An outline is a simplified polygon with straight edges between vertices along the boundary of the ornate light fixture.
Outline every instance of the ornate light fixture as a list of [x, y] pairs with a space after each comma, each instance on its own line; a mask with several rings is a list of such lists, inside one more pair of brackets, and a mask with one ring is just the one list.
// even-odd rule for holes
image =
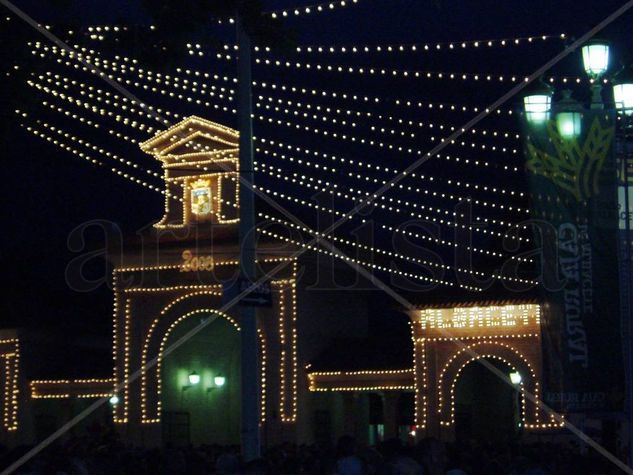
[[191, 386], [199, 384], [201, 379], [199, 374], [197, 372], [193, 371], [189, 374], [188, 379], [189, 383]]
[[582, 116], [583, 108], [578, 102], [571, 97], [571, 90], [562, 90], [563, 97], [556, 105], [556, 114], [555, 118], [558, 131], [561, 136], [566, 139], [572, 139], [576, 138], [581, 134], [582, 126]]

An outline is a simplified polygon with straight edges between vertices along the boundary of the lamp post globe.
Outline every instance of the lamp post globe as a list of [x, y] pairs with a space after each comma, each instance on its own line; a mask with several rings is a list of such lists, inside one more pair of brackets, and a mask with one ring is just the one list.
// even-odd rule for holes
[[194, 371], [190, 373], [188, 377], [189, 384], [193, 386], [199, 384], [200, 382], [201, 377], [200, 376], [197, 372]]
[[552, 98], [553, 93], [551, 88], [544, 84], [537, 84], [536, 86], [530, 87], [523, 97], [524, 110], [526, 114], [526, 118], [529, 123], [537, 125], [546, 122], [550, 118]]
[[613, 91], [615, 108], [618, 113], [630, 116], [633, 115], [633, 65], [630, 65], [625, 68], [619, 73], [618, 73], [613, 82]]
[[574, 139], [581, 135], [582, 127], [582, 122], [583, 108], [578, 102], [571, 97], [571, 90], [562, 90], [563, 97], [556, 105], [556, 115], [555, 113], [556, 126], [560, 135], [564, 139]]
[[583, 64], [586, 74], [593, 79], [598, 79], [604, 75], [608, 69], [610, 48], [609, 43], [603, 40], [592, 40], [583, 46], [581, 50], [582, 52]]

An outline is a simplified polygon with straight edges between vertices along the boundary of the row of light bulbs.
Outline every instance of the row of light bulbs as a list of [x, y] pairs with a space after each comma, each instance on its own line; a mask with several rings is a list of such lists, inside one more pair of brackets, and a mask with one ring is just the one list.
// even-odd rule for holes
[[[389, 122], [396, 123], [400, 125], [414, 127], [422, 129], [426, 128], [431, 129], [447, 130], [453, 132], [457, 129], [455, 126], [439, 123], [423, 122], [390, 115], [385, 115], [369, 111], [362, 111], [345, 109], [319, 104], [314, 104], [303, 101], [294, 101], [292, 100], [259, 95], [256, 100], [273, 104], [286, 105], [297, 109], [291, 112], [294, 115], [299, 115], [298, 109], [304, 109], [310, 111], [315, 110], [319, 112], [346, 117], [365, 117], [380, 122]], [[516, 140], [520, 139], [520, 134], [487, 129], [470, 128], [468, 133], [475, 134], [480, 134], [486, 137], [503, 138], [511, 140]], [[395, 135], [403, 135], [407, 132], [401, 132], [391, 129], [379, 128], [373, 124], [370, 130]], [[319, 120], [325, 121], [327, 116], [321, 116]]]
[[[266, 82], [253, 81], [253, 86], [265, 89], [277, 90], [315, 97], [330, 98], [340, 100], [357, 102], [367, 104], [383, 104], [408, 108], [414, 107], [425, 110], [473, 112], [490, 111], [479, 107], [455, 104], [413, 101], [400, 99], [387, 99], [373, 96], [361, 96], [325, 90], [309, 89]], [[168, 86], [172, 80], [174, 86], [194, 90], [199, 87], [205, 89], [206, 85], [195, 80], [191, 81], [172, 75], [158, 73], [135, 67], [126, 63], [139, 64], [136, 59], [116, 56], [124, 63], [103, 60], [105, 65], [111, 64], [112, 70], [120, 70], [124, 72], [126, 68], [141, 74], [145, 74], [157, 83], [164, 83]], [[177, 72], [196, 77], [213, 80], [217, 82], [237, 83], [237, 79], [226, 76], [221, 76], [189, 69], [176, 68]], [[98, 58], [96, 51], [75, 45], [77, 49], [84, 52], [87, 59]], [[36, 42], [36, 48], [54, 52], [58, 51], [56, 47], [46, 47]], [[236, 92], [232, 89], [219, 88], [220, 92], [228, 92], [228, 97], [230, 101]], [[493, 136], [508, 136], [508, 132], [489, 131]], [[512, 115], [512, 109], [496, 109], [497, 114], [505, 113]], [[210, 87], [215, 91], [215, 85]], [[68, 55], [73, 58], [74, 53]], [[65, 51], [59, 53], [65, 55]], [[180, 87], [175, 85], [180, 83]]]
[[[298, 129], [303, 129], [307, 131], [313, 131], [332, 137], [372, 146], [377, 145], [382, 148], [397, 149], [403, 151], [403, 147], [357, 136], [312, 127], [305, 125], [294, 123], [294, 127]], [[311, 119], [319, 123], [326, 123], [339, 124], [343, 126], [349, 125], [353, 128], [357, 127], [356, 123], [316, 115], [262, 103], [256, 102], [255, 104], [256, 108], [262, 108], [287, 115]], [[457, 145], [471, 149], [477, 149], [504, 153], [517, 154], [517, 149], [503, 146], [499, 148], [495, 145], [489, 146], [485, 144], [470, 142], [466, 142], [463, 140], [452, 140], [450, 145]], [[378, 127], [370, 125], [369, 130], [375, 133], [379, 133], [383, 135], [400, 137], [413, 140], [418, 143], [417, 136], [414, 132], [410, 132], [391, 128]], [[434, 136], [423, 136], [431, 142], [443, 142], [445, 139]], [[280, 119], [267, 118], [268, 122]], [[432, 123], [429, 128], [434, 128]], [[440, 129], [445, 128], [441, 124]]]
[[[305, 204], [307, 203], [303, 200], [298, 200], [294, 197], [293, 201], [298, 202]], [[482, 252], [484, 251], [479, 249], [475, 248], [473, 249], [477, 252]], [[118, 173], [120, 175], [126, 177], [124, 178], [129, 178], [128, 176], [124, 174]], [[485, 251], [485, 254], [490, 254], [490, 251]], [[341, 217], [343, 216], [343, 213], [338, 212]], [[321, 209], [324, 210], [331, 211], [326, 208]], [[265, 190], [270, 193], [271, 190]], [[497, 255], [501, 256], [501, 253]], [[308, 205], [312, 205], [311, 203]], [[76, 152], [77, 151], [73, 152], [76, 153]], [[385, 227], [384, 224], [383, 227]], [[495, 254], [494, 251], [493, 254]]]
[[[382, 166], [370, 163], [338, 156], [278, 141], [257, 137], [256, 141], [271, 145], [282, 150], [288, 150], [300, 153], [304, 155], [327, 159], [336, 163], [353, 165], [357, 167], [393, 175], [395, 176], [400, 175], [403, 171], [390, 167]], [[511, 190], [504, 190], [499, 188], [483, 186], [455, 180], [449, 178], [445, 183], [453, 187], [464, 188], [471, 190], [480, 190], [489, 191], [503, 195], [507, 198], [516, 196], [523, 197], [525, 193]], [[484, 201], [473, 200], [469, 197], [457, 197], [463, 199], [471, 199], [473, 203], [479, 204], [484, 206], [522, 213], [529, 213], [527, 209], [522, 208], [510, 205], [491, 203]], [[426, 176], [412, 171], [408, 176], [429, 181], [436, 181], [433, 176], [426, 177]], [[377, 179], [370, 179], [364, 174], [355, 173], [357, 177], [376, 183], [384, 184], [388, 182]], [[434, 197], [444, 198], [448, 195], [442, 192], [430, 192], [429, 194]], [[310, 162], [306, 162], [295, 159], [298, 164], [306, 163], [311, 166]], [[460, 161], [459, 157], [455, 157], [456, 162]], [[349, 172], [348, 175], [353, 177], [353, 172]]]
[[[498, 233], [499, 236], [502, 236], [502, 234]], [[426, 217], [427, 219], [429, 218], [427, 217]], [[439, 220], [442, 221], [444, 220]], [[279, 176], [278, 175], [278, 177], [279, 177]], [[398, 211], [399, 211], [399, 210], [398, 209]], [[487, 231], [486, 230], [486, 232], [487, 232]]]
[[[93, 164], [94, 165], [108, 169], [112, 172], [126, 179], [158, 193], [164, 194], [167, 192], [159, 188], [126, 172], [121, 171], [115, 167], [110, 167], [99, 160], [94, 158], [90, 155], [68, 145], [64, 142], [54, 137], [43, 132], [36, 127], [29, 125], [21, 124], [28, 132], [72, 154]], [[23, 117], [25, 113], [21, 113]]]
[[[372, 198], [372, 193], [348, 188], [352, 192], [357, 192], [360, 196], [350, 195], [344, 192], [334, 190], [331, 183], [327, 182], [322, 186], [310, 184], [305, 180], [313, 181], [313, 177], [307, 177], [303, 174], [299, 179], [297, 173], [290, 173], [274, 166], [259, 163], [254, 171], [262, 171], [267, 174], [278, 179], [291, 182], [307, 188], [311, 188], [315, 191], [328, 193], [334, 196], [361, 203], [366, 202]], [[508, 234], [502, 232], [494, 231], [474, 226], [460, 224], [441, 217], [437, 218], [432, 216], [419, 214], [412, 211], [407, 211], [392, 204], [378, 204], [374, 201], [372, 205], [381, 209], [398, 214], [406, 214], [409, 218], [435, 222], [439, 224], [455, 227], [503, 238]], [[395, 198], [396, 203], [410, 207], [415, 207], [412, 203]], [[450, 214], [449, 211], [429, 207], [432, 211], [446, 214]], [[387, 198], [383, 195], [379, 195], [378, 199], [382, 201], [394, 201], [394, 198]], [[529, 239], [520, 237], [516, 238], [512, 236], [513, 239], [517, 239], [521, 241], [529, 241]], [[458, 215], [454, 211], [452, 215]]]
[[[117, 121], [125, 124], [132, 123], [134, 127], [151, 134], [159, 130], [153, 127], [136, 120], [97, 106], [77, 98], [73, 96], [41, 84], [35, 81], [29, 80], [26, 82], [30, 86], [66, 101], [77, 106], [88, 109], [97, 114], [110, 117]], [[102, 103], [115, 107], [119, 107], [128, 112], [138, 112], [141, 116], [146, 115], [131, 107], [122, 106], [118, 103], [94, 94], [84, 92], [83, 95]], [[63, 88], [69, 89], [69, 85], [57, 84]], [[54, 83], [52, 79], [43, 79], [47, 82]]]
[[[254, 63], [281, 68], [325, 72], [330, 72], [360, 75], [383, 76], [413, 78], [421, 78], [443, 80], [486, 81], [507, 82], [516, 83], [529, 81], [529, 76], [524, 76], [482, 73], [468, 73], [433, 71], [404, 70], [387, 68], [371, 67], [362, 67], [346, 65], [337, 65], [303, 62], [294, 60], [290, 61], [256, 57]], [[564, 84], [588, 82], [592, 84], [596, 81], [573, 76], [563, 76], [557, 77], [551, 76], [545, 79], [549, 83], [560, 82]], [[236, 59], [233, 54], [217, 53], [215, 58], [231, 61]], [[603, 79], [602, 83], [607, 83], [608, 79]]]
[[[180, 85], [177, 77], [165, 76], [169, 79], [161, 79], [162, 74], [158, 73], [154, 74], [150, 71], [142, 71], [141, 69], [132, 66], [128, 67], [131, 71], [138, 70], [138, 76], [142, 79], [146, 79], [153, 82], [162, 83], [166, 85], [170, 85], [170, 80], [173, 79], [173, 87], [188, 90], [188, 82], [185, 78]], [[488, 150], [504, 152], [509, 152], [513, 154], [518, 153], [515, 148], [510, 149], [504, 146], [498, 149], [496, 145], [488, 146], [484, 144], [467, 143], [463, 141], [453, 142], [464, 147], [477, 148], [484, 150]], [[337, 123], [337, 119], [330, 119], [325, 116], [317, 117], [315, 113], [311, 116], [307, 113], [303, 113], [296, 111], [290, 111], [287, 109], [274, 108], [278, 112], [284, 112], [287, 116], [288, 114], [297, 115], [301, 115], [305, 118], [311, 118], [316, 121], [324, 122], [329, 120]], [[384, 134], [398, 135], [413, 139], [416, 137], [415, 133], [401, 131], [397, 131], [391, 128], [386, 130], [384, 127], [378, 128], [374, 126], [370, 129]], [[108, 63], [113, 65], [111, 66], [115, 71], [119, 69], [125, 73], [126, 65], [117, 65], [116, 63], [86, 55], [87, 59], [94, 61], [98, 67], [102, 61], [104, 66], [108, 67]], [[193, 102], [199, 105], [204, 103], [199, 99], [186, 98], [172, 92], [160, 91], [154, 87], [150, 88], [152, 92], [160, 92], [161, 94], [186, 100], [188, 102]], [[217, 94], [217, 97], [231, 101], [234, 99], [233, 94], [233, 90], [229, 90], [230, 94], [226, 96], [221, 93]], [[197, 81], [193, 81], [193, 85], [190, 89], [193, 92], [202, 94], [202, 91], [198, 91], [197, 87], [198, 85]], [[125, 80], [119, 77], [117, 79], [128, 84], [133, 84], [138, 87], [142, 86], [135, 82], [133, 83], [128, 80]], [[358, 141], [362, 143], [368, 142], [362, 138], [351, 137], [352, 141]], [[444, 129], [444, 124], [436, 124], [439, 131]], [[336, 137], [341, 135], [331, 131], [330, 136]], [[430, 123], [425, 125], [429, 128], [434, 128], [435, 124]], [[205, 93], [216, 97], [216, 93], [209, 91]], [[494, 137], [500, 134], [496, 131], [490, 131]], [[433, 136], [430, 139], [432, 143], [439, 139]], [[426, 124], [419, 122], [416, 124], [421, 127]], [[346, 125], [346, 121], [340, 121], [340, 125]], [[484, 130], [480, 132], [486, 136], [488, 132]], [[209, 107], [212, 105], [204, 101], [205, 106]], [[511, 135], [507, 132], [502, 134], [507, 137]], [[284, 125], [284, 122], [277, 121], [279, 125]], [[270, 106], [264, 105], [263, 108], [270, 109]], [[257, 102], [256, 107], [261, 107], [263, 106]], [[356, 123], [352, 123], [352, 127], [356, 127]], [[335, 111], [340, 114], [340, 108]], [[346, 111], [349, 116], [352, 111]], [[142, 87], [147, 90], [147, 85]], [[235, 113], [235, 109], [230, 110]], [[357, 111], [357, 116], [361, 113]], [[450, 127], [454, 131], [455, 127]], [[86, 47], [81, 49], [85, 51]], [[62, 49], [62, 55], [65, 53]], [[215, 89], [214, 85], [211, 89]], [[50, 49], [55, 49], [55, 46]], [[383, 143], [382, 147], [386, 146]]]
[[[497, 189], [496, 187], [489, 188], [484, 186], [482, 187], [479, 185], [471, 185], [467, 183], [463, 185], [459, 182], [457, 182], [457, 186], [464, 186], [470, 189], [480, 189], [480, 188], [484, 191], [488, 191], [489, 189], [494, 193], [501, 193], [502, 195], [511, 196], [516, 193], [513, 191], [509, 191], [501, 189]], [[154, 119], [158, 120], [156, 114], [150, 114], [146, 113], [139, 109], [138, 111], [140, 115], [147, 115]], [[460, 159], [460, 157], [454, 157], [454, 161], [468, 164], [470, 160], [466, 159]], [[501, 204], [499, 206], [500, 209], [504, 209], [506, 208], [511, 210], [514, 208], [511, 206], [505, 206]], [[266, 120], [266, 118], [262, 116], [258, 116], [262, 120]], [[450, 160], [452, 158], [448, 155], [444, 157]], [[523, 196], [523, 193], [518, 193], [518, 196]], [[380, 170], [379, 166], [374, 167], [378, 170]], [[494, 202], [490, 206], [495, 207]], [[399, 173], [396, 169], [394, 173]], [[415, 178], [415, 173], [411, 175]], [[174, 114], [174, 117], [177, 117], [177, 114]], [[449, 179], [449, 184], [452, 184], [450, 180]], [[385, 172], [389, 170], [385, 168]], [[354, 163], [353, 160], [349, 162]]]
[[[447, 247], [460, 248], [480, 254], [502, 258], [507, 257], [502, 253], [486, 248], [462, 245], [452, 241], [402, 229], [398, 227], [378, 223], [381, 228], [391, 233], [396, 233], [400, 234]], [[255, 189], [262, 191], [268, 195], [279, 198], [329, 214], [336, 216], [338, 218], [345, 218], [349, 220], [358, 219], [364, 224], [368, 221], [361, 217], [349, 216], [345, 213], [337, 210], [321, 206], [313, 202], [271, 189], [254, 185]], [[524, 262], [533, 262], [533, 258], [525, 258], [514, 256], [508, 256], [512, 259]]]
[[[305, 45], [294, 48], [296, 53], [354, 54], [359, 53], [397, 53], [443, 51], [456, 51], [473, 48], [478, 49], [499, 47], [531, 45], [554, 39], [566, 40], [566, 34], [562, 33], [557, 35], [540, 35], [498, 39], [476, 40], [446, 42], [384, 45]], [[254, 46], [255, 53], [262, 51], [269, 53], [274, 50], [267, 46], [262, 47]], [[238, 44], [231, 45], [226, 44], [222, 47], [226, 51], [235, 51], [239, 50]], [[203, 45], [197, 44], [187, 44], [187, 50], [201, 50]]]
[[[445, 270], [452, 270], [453, 266], [448, 265], [404, 255], [393, 251], [388, 251], [370, 246], [333, 235], [323, 233], [315, 232], [307, 228], [272, 216], [265, 213], [258, 213], [259, 216], [270, 221], [305, 232], [309, 233], [318, 237], [337, 242], [359, 249], [391, 257], [395, 257], [406, 261], [438, 268]], [[483, 272], [465, 268], [455, 267], [456, 271], [482, 277], [489, 277], [535, 285], [539, 285], [537, 281], [526, 279], [516, 278], [500, 275], [501, 274], [490, 276]]]
[[[189, 97], [185, 97], [180, 94], [176, 94], [172, 92], [161, 89], [161, 90], [153, 87], [149, 89], [146, 85], [142, 85], [137, 82], [133, 82], [119, 77], [117, 79], [125, 83], [130, 85], [134, 85], [138, 87], [142, 87], [146, 90], [152, 89], [152, 92], [158, 92], [164, 95], [171, 97], [176, 97], [179, 99], [184, 100], [195, 103], [199, 105], [203, 105], [203, 101], [197, 99], [193, 99]], [[213, 107], [217, 110], [222, 110], [226, 112], [231, 112], [236, 113], [235, 109], [230, 109], [226, 107], [222, 107], [215, 104], [211, 104], [207, 102], [204, 102], [204, 105], [208, 107]], [[509, 165], [504, 165], [503, 168], [505, 170], [510, 170], [516, 172], [519, 170], [518, 167], [513, 167]], [[497, 150], [497, 146], [488, 147], [484, 144], [479, 145], [482, 149]], [[385, 147], [393, 149], [394, 145], [385, 144], [379, 141], [378, 146]], [[148, 75], [148, 77], [156, 81], [161, 82], [159, 78], [161, 74], [156, 74], [155, 77]], [[463, 141], [457, 143], [463, 146], [470, 145], [470, 149], [476, 146], [476, 144], [468, 144]], [[283, 121], [277, 120], [277, 124], [282, 125], [292, 126], [293, 125]], [[507, 149], [505, 146], [501, 148], [501, 151], [506, 150], [510, 150], [514, 153], [517, 153], [515, 148], [511, 149]], [[387, 132], [393, 134], [397, 132], [393, 129], [384, 130], [385, 134]], [[468, 159], [464, 159], [461, 163], [467, 164], [473, 161]], [[321, 129], [311, 129], [306, 126], [305, 128], [313, 132], [316, 130], [321, 131]], [[409, 150], [402, 147], [395, 147], [401, 151], [404, 150]], [[475, 160], [474, 162], [475, 166], [480, 164], [479, 160]], [[483, 162], [483, 166], [490, 166], [489, 162]], [[498, 135], [498, 131], [492, 131], [492, 135]], [[351, 137], [349, 140], [355, 141], [357, 139], [355, 137]], [[410, 133], [410, 137], [414, 138], [416, 134]], [[486, 135], [487, 131], [483, 130], [481, 134]], [[360, 142], [365, 142], [365, 139], [360, 138]], [[429, 124], [429, 128], [432, 128], [434, 124]], [[439, 128], [441, 129], [444, 127], [440, 123]], [[275, 119], [269, 119], [269, 122], [273, 122]], [[432, 136], [431, 140], [433, 141], [436, 139]], [[510, 136], [507, 132], [503, 135]], [[295, 123], [295, 128], [299, 127]], [[450, 157], [447, 156], [446, 158], [450, 160]], [[450, 128], [453, 130], [456, 128], [452, 127]], [[215, 94], [211, 92], [211, 96]], [[320, 119], [323, 120], [324, 116]], [[326, 133], [324, 131], [320, 133]], [[187, 82], [186, 78], [184, 81]], [[379, 129], [382, 131], [384, 129]], [[459, 161], [459, 158], [456, 159]], [[124, 69], [124, 65], [122, 69]], [[420, 123], [417, 125], [421, 125]]]
[[[432, 191], [427, 188], [412, 187], [411, 185], [405, 185], [398, 182], [395, 186], [400, 190], [420, 195], [439, 197], [445, 199], [451, 200], [457, 203], [466, 201], [472, 204], [484, 206], [489, 206], [489, 203], [466, 197], [457, 196], [450, 193]], [[308, 160], [299, 159], [281, 152], [280, 153], [261, 147], [256, 147], [256, 151], [281, 160], [306, 166], [330, 173], [336, 173], [337, 169], [328, 167], [317, 162], [311, 162]], [[368, 181], [380, 185], [385, 185], [388, 183], [385, 179], [372, 178], [366, 175], [352, 172], [348, 172], [346, 176], [363, 181]], [[481, 218], [477, 217], [477, 219], [488, 223], [488, 222], [502, 226], [509, 226], [511, 223], [491, 218]], [[415, 208], [426, 209], [434, 209], [415, 202], [411, 206]], [[437, 208], [437, 212], [449, 213], [448, 211]], [[338, 188], [338, 184], [333, 184], [332, 188]], [[420, 175], [421, 179], [425, 179], [425, 175]], [[520, 208], [516, 208], [516, 211], [524, 211]], [[393, 202], [394, 198], [388, 198], [389, 201]], [[433, 181], [433, 177], [429, 177], [429, 181]], [[259, 139], [265, 143], [265, 139]], [[497, 207], [502, 208], [501, 204]], [[358, 190], [359, 195], [362, 192]], [[363, 192], [368, 196], [367, 192]]]
[[303, 247], [309, 250], [347, 261], [366, 268], [373, 269], [391, 274], [405, 277], [450, 287], [458, 286], [467, 290], [476, 292], [482, 290], [478, 287], [456, 284], [452, 282], [398, 270], [392, 267], [386, 267], [378, 264], [357, 259], [338, 252], [326, 250], [317, 245], [306, 244], [278, 234], [265, 229], [260, 229], [259, 232], [275, 239], [295, 245]]

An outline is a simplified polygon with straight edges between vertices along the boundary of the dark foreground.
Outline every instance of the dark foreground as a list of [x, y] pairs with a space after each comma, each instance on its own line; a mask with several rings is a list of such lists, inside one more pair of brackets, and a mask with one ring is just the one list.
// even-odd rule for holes
[[[177, 475], [238, 474], [277, 475], [311, 474], [366, 475], [518, 475], [617, 474], [622, 472], [600, 455], [582, 450], [578, 445], [568, 444], [543, 443], [528, 445], [511, 444], [503, 447], [474, 441], [460, 444], [443, 444], [433, 439], [424, 439], [414, 446], [407, 447], [397, 440], [386, 441], [377, 447], [357, 448], [352, 438], [342, 437], [336, 446], [301, 446], [285, 444], [266, 450], [261, 459], [247, 464], [241, 463], [238, 447], [213, 445], [194, 447], [167, 447], [159, 449], [146, 449], [122, 445], [113, 433], [104, 434], [68, 438], [64, 443], [49, 447], [13, 473], [39, 475]], [[20, 447], [10, 451], [2, 450], [1, 466], [5, 467], [28, 451], [31, 447]]]

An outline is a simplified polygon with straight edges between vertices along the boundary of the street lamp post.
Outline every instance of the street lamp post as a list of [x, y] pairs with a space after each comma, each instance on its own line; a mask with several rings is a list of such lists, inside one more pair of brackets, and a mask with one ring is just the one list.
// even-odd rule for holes
[[[633, 69], [629, 67], [620, 72], [613, 80], [613, 108], [609, 105], [611, 112], [617, 113], [616, 130], [619, 144], [616, 148], [620, 151], [616, 159], [620, 173], [618, 186], [623, 186], [619, 193], [619, 212], [625, 219], [618, 218], [620, 233], [618, 258], [620, 277], [620, 306], [623, 318], [625, 365], [627, 394], [627, 413], [629, 424], [629, 463], [633, 463], [633, 315], [632, 262], [631, 213], [629, 197], [629, 162], [633, 160], [629, 149], [633, 142]], [[571, 140], [578, 138], [581, 132], [582, 118], [585, 109], [573, 99], [570, 90], [562, 90], [562, 99], [551, 107], [552, 90], [542, 89], [535, 91], [530, 91], [524, 97], [524, 109], [528, 123], [533, 127], [548, 122], [553, 108], [556, 127], [561, 138]], [[581, 47], [584, 70], [591, 80], [592, 98], [589, 106], [591, 110], [602, 110], [606, 107], [602, 97], [603, 87], [603, 79], [609, 69], [610, 47], [606, 41], [594, 40]]]
[[[253, 151], [251, 61], [251, 39], [243, 24], [242, 19], [238, 13], [237, 19], [238, 53], [238, 105], [239, 137], [239, 162], [240, 184], [239, 190], [240, 206], [239, 236], [240, 250], [240, 269], [241, 277], [248, 282], [254, 282], [256, 277], [256, 247], [253, 183]], [[258, 366], [257, 330], [256, 311], [253, 306], [240, 305], [241, 345], [241, 432], [242, 454], [246, 462], [258, 458], [260, 454], [259, 419], [258, 397], [259, 387], [257, 370]]]
[[620, 288], [622, 308], [626, 319], [625, 323], [627, 347], [626, 358], [628, 399], [627, 404], [629, 419], [629, 464], [633, 463], [633, 314], [633, 290], [631, 281], [633, 277], [632, 269], [633, 261], [631, 235], [631, 214], [629, 166], [632, 159], [629, 146], [633, 141], [633, 74], [630, 67], [620, 72], [616, 77], [613, 84], [614, 105], [622, 123], [620, 135], [622, 139], [619, 148], [619, 188], [619, 200], [620, 204], [618, 224], [620, 237], [619, 242], [620, 260], [620, 282], [624, 283]]

